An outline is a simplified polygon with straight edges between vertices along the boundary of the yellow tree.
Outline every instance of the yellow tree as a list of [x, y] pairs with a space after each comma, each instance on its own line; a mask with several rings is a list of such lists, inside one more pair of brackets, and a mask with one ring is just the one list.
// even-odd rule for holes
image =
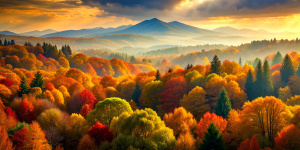
[[278, 91], [278, 98], [282, 100], [284, 102], [288, 102], [286, 101], [292, 97], [292, 95], [291, 91], [289, 87], [290, 86], [287, 86], [283, 88], [279, 88]]
[[191, 131], [191, 129], [195, 127], [197, 123], [192, 114], [184, 109], [183, 107], [178, 107], [180, 108], [175, 108], [174, 113], [165, 114], [163, 119], [167, 127], [168, 127], [174, 130], [173, 131], [176, 138], [177, 137], [181, 134], [184, 134]]
[[193, 136], [190, 132], [186, 132], [188, 133], [184, 133], [180, 134], [178, 138], [175, 146], [175, 150], [195, 150], [196, 148], [196, 141]]
[[288, 106], [289, 104], [291, 106], [300, 105], [300, 95], [296, 95], [292, 97], [286, 100], [288, 101], [286, 102]]

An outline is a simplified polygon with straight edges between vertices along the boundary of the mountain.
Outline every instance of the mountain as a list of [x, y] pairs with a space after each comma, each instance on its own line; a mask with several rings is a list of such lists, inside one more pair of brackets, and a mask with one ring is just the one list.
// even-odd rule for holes
[[0, 34], [7, 35], [19, 35], [15, 33], [10, 31], [0, 31]]
[[123, 25], [125, 26], [121, 26], [114, 28], [104, 28], [100, 27], [89, 29], [73, 30], [69, 30], [58, 32], [53, 33], [44, 35], [40, 37], [92, 37], [97, 36], [97, 35], [102, 33], [113, 32], [125, 29], [131, 26], [132, 25], [126, 25], [128, 26]]
[[214, 35], [220, 35], [223, 33], [216, 32], [209, 30], [199, 28], [185, 24], [177, 21], [175, 21], [167, 23], [177, 27], [190, 32], [199, 34]]
[[37, 30], [31, 31], [29, 32], [21, 33], [21, 35], [28, 36], [34, 36], [39, 37], [43, 35], [49, 34], [57, 32], [57, 31], [50, 29], [48, 29], [46, 30], [41, 31]]
[[232, 35], [243, 36], [263, 36], [270, 35], [271, 33], [265, 30], [259, 30], [243, 29], [238, 29], [230, 27], [221, 27], [214, 29], [214, 31], [223, 33]]
[[159, 40], [152, 37], [148, 36], [133, 34], [113, 34], [115, 35], [110, 35], [98, 36], [94, 38], [103, 39], [107, 39], [115, 42], [120, 44], [135, 47], [149, 47], [154, 45], [163, 44], [163, 42]]

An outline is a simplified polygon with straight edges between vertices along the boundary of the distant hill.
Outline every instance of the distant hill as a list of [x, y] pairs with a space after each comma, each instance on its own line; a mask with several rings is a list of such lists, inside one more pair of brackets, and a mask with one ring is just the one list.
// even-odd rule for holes
[[212, 30], [203, 29], [188, 25], [177, 21], [175, 21], [167, 23], [177, 27], [190, 32], [199, 34], [212, 35], [225, 35], [223, 34], [218, 32], [210, 31]]
[[7, 35], [19, 35], [15, 33], [10, 31], [0, 31], [0, 34]]
[[114, 28], [104, 28], [100, 27], [89, 29], [73, 30], [69, 30], [58, 32], [53, 33], [44, 35], [40, 37], [94, 37], [98, 35], [99, 34], [104, 33], [117, 31], [125, 29], [131, 26], [132, 25], [128, 25], [126, 26], [121, 26]]
[[258, 36], [262, 35], [263, 36], [270, 35], [271, 33], [265, 30], [259, 30], [243, 29], [238, 29], [230, 27], [221, 27], [214, 29], [214, 31], [223, 33], [232, 35], [245, 36]]
[[46, 29], [48, 30], [44, 30], [42, 31], [36, 30], [28, 32], [22, 33], [19, 35], [30, 36], [34, 36], [39, 37], [43, 35], [49, 34], [57, 32], [57, 31], [50, 29]]

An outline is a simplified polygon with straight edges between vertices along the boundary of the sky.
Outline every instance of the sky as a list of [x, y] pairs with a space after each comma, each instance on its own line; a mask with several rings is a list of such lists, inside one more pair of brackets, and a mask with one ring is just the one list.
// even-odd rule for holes
[[300, 0], [0, 0], [0, 31], [7, 30], [20, 33], [36, 30], [54, 29], [58, 31], [76, 29], [100, 27], [115, 27], [123, 25], [135, 24], [141, 21], [156, 18], [167, 22], [172, 21], [178, 21], [201, 28], [210, 29], [221, 27], [228, 26], [240, 29], [244, 28], [257, 30], [264, 29], [273, 32], [280, 32], [285, 31], [296, 32], [300, 32]]

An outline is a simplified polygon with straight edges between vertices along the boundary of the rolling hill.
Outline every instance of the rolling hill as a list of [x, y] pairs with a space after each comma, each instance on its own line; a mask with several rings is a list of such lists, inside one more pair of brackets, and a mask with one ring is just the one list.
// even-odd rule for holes
[[30, 36], [34, 36], [39, 37], [46, 34], [49, 34], [57, 32], [57, 31], [50, 29], [46, 29], [48, 30], [44, 30], [42, 31], [36, 30], [28, 32], [22, 33], [19, 35]]
[[15, 33], [10, 31], [0, 31], [0, 34], [7, 35], [19, 35]]

